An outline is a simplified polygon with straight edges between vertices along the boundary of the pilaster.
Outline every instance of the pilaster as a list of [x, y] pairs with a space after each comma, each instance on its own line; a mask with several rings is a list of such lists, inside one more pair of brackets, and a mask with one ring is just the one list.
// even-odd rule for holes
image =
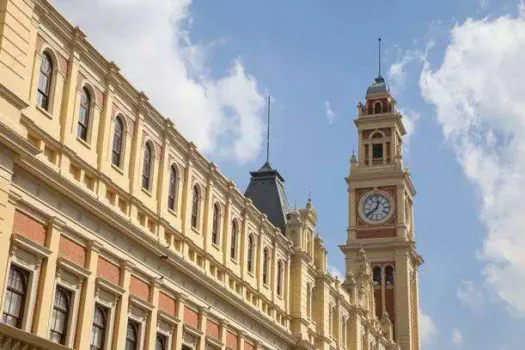
[[121, 296], [117, 304], [115, 318], [115, 328], [113, 346], [113, 350], [117, 350], [124, 349], [125, 345], [125, 341], [127, 328], [128, 316], [129, 300], [131, 275], [133, 264], [129, 261], [124, 260], [121, 264], [121, 275], [120, 279], [121, 283], [121, 287], [123, 288], [124, 292]]
[[150, 297], [150, 301], [153, 306], [147, 321], [146, 330], [146, 349], [155, 349], [156, 342], [157, 328], [158, 312], [158, 308], [160, 288], [160, 283], [159, 279], [153, 279], [151, 286]]
[[63, 227], [66, 224], [54, 216], [49, 219], [47, 230], [47, 239], [46, 246], [51, 252], [49, 256], [43, 261], [40, 276], [37, 303], [35, 307], [35, 313], [33, 319], [33, 332], [43, 338], [49, 338], [49, 319], [53, 305], [54, 299], [54, 290], [57, 261], [59, 247], [59, 243]]
[[184, 322], [184, 312], [186, 301], [186, 297], [182, 295], [179, 295], [177, 300], [178, 308], [177, 307], [178, 314], [177, 316], [180, 321], [176, 326], [176, 329], [174, 333], [172, 350], [178, 350], [182, 349], [183, 332]]
[[17, 204], [20, 197], [10, 192], [13, 173], [13, 160], [14, 154], [5, 148], [0, 151], [0, 266], [4, 268], [0, 272], [0, 300], [3, 300], [3, 296], [5, 289], [7, 274], [8, 273], [7, 269], [9, 258], [10, 240], [13, 228], [14, 215]]
[[[98, 170], [104, 173], [108, 171], [111, 164], [112, 150], [110, 147], [113, 137], [113, 133], [111, 133], [112, 127], [113, 115], [114, 87], [116, 76], [118, 74], [119, 68], [112, 62], [110, 62], [106, 79], [106, 89], [104, 95], [103, 106], [101, 114], [101, 119], [99, 125], [97, 144], [98, 166]], [[99, 194], [102, 199], [106, 193]]]
[[88, 349], [90, 344], [94, 310], [95, 304], [95, 295], [97, 271], [98, 260], [101, 247], [101, 244], [95, 241], [91, 241], [88, 248], [87, 255], [87, 264], [86, 268], [92, 273], [84, 280], [80, 297], [79, 308], [78, 323], [76, 332], [75, 347], [77, 349]]

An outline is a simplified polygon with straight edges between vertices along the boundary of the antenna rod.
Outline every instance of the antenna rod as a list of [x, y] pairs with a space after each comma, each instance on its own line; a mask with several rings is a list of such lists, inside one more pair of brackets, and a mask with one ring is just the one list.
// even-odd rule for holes
[[267, 111], [267, 163], [269, 163], [270, 145], [270, 94], [268, 94]]
[[379, 60], [378, 58], [379, 72], [379, 77], [381, 77], [381, 37], [379, 37], [378, 40], [378, 52]]

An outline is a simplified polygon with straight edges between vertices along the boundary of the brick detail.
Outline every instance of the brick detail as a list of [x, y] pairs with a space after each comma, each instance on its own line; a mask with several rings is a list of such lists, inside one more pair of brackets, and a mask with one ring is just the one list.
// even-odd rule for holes
[[140, 279], [134, 276], [131, 276], [130, 287], [130, 293], [135, 296], [143, 300], [147, 301], [149, 300], [150, 292], [150, 287], [147, 283]]
[[184, 324], [185, 324], [194, 328], [198, 328], [198, 322], [199, 318], [197, 312], [185, 306], [184, 311]]
[[84, 247], [70, 239], [61, 235], [59, 245], [59, 256], [82, 267], [85, 267], [86, 259], [86, 251], [85, 247]]
[[219, 339], [220, 335], [220, 329], [219, 324], [213, 321], [208, 319], [207, 321], [206, 334], [217, 339]]
[[13, 233], [23, 236], [45, 247], [47, 236], [47, 230], [45, 225], [41, 223], [27, 215], [17, 210], [15, 211], [13, 228]]
[[255, 350], [255, 345], [250, 342], [246, 340], [245, 339], [244, 346], [244, 350]]
[[380, 238], [385, 238], [394, 237], [396, 236], [396, 232], [395, 228], [389, 228], [387, 229], [376, 229], [362, 230], [358, 230], [356, 233], [356, 238], [359, 239]]
[[238, 336], [235, 334], [229, 331], [227, 331], [226, 338], [226, 346], [228, 349], [237, 350], [238, 348]]
[[175, 299], [166, 294], [160, 291], [159, 296], [159, 309], [164, 312], [173, 316], [176, 316], [178, 311], [177, 303]]
[[111, 282], [115, 284], [120, 285], [120, 268], [103, 257], [99, 256], [97, 270], [97, 276], [104, 278]]

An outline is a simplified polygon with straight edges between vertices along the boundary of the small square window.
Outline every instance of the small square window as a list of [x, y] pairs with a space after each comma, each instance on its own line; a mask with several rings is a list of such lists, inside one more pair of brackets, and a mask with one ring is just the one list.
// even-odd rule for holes
[[373, 143], [372, 148], [373, 159], [379, 159], [383, 158], [383, 144], [374, 144]]

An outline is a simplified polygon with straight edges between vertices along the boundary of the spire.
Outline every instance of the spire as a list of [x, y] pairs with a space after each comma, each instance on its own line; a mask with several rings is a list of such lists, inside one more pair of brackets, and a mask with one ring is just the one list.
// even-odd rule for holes
[[382, 78], [381, 73], [381, 37], [379, 37], [378, 40], [378, 79], [381, 78]]
[[268, 94], [267, 107], [267, 152], [266, 163], [269, 164], [270, 146], [270, 94]]

